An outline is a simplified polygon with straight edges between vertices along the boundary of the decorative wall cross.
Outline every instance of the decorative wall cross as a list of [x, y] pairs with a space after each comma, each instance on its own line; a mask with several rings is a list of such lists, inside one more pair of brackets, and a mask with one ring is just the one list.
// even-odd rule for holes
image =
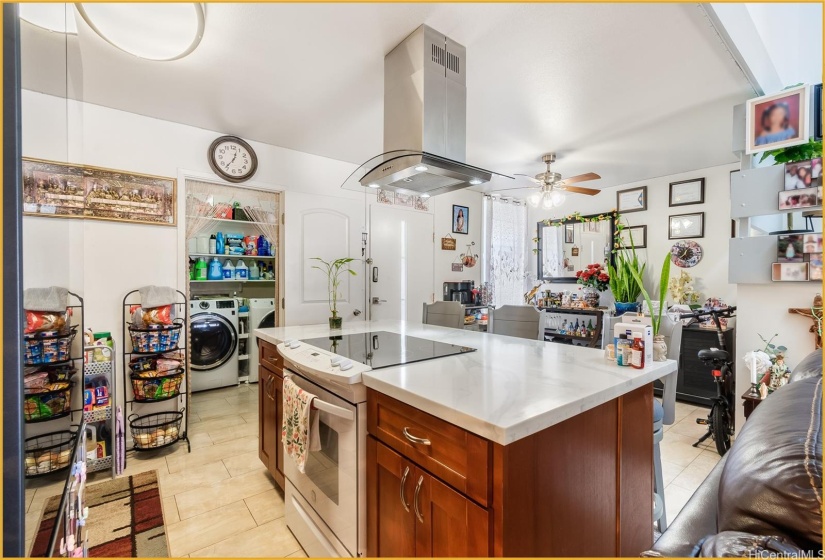
[[814, 322], [809, 331], [815, 335], [815, 341], [816, 349], [822, 348], [822, 330], [823, 308], [823, 298], [819, 293], [814, 298], [813, 305], [809, 308], [788, 308], [789, 313], [801, 315], [809, 318]]

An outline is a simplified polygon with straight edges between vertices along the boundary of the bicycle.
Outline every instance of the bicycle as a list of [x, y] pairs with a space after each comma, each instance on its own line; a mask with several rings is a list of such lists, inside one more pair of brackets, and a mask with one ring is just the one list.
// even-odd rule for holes
[[697, 355], [700, 360], [711, 368], [713, 379], [716, 385], [716, 395], [712, 400], [711, 410], [706, 419], [697, 418], [696, 423], [702, 425], [707, 425], [708, 430], [692, 447], [697, 447], [711, 436], [714, 440], [717, 451], [722, 457], [729, 450], [733, 433], [734, 401], [732, 362], [726, 346], [720, 318], [730, 318], [735, 317], [736, 306], [723, 309], [697, 310], [688, 314], [681, 314], [680, 319], [698, 319], [709, 316], [713, 319], [720, 347], [700, 350]]

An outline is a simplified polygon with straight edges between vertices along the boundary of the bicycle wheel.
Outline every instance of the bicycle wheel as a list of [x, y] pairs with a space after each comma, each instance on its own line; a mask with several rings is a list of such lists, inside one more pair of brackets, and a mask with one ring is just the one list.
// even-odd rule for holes
[[712, 429], [713, 438], [715, 442], [718, 453], [723, 457], [729, 449], [731, 444], [730, 439], [730, 415], [726, 407], [717, 402], [713, 406], [711, 413]]

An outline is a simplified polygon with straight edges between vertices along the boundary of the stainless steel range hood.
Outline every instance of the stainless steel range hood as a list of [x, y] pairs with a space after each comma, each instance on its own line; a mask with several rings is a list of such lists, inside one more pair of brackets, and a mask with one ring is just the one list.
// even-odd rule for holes
[[353, 176], [361, 187], [386, 189], [402, 193], [433, 196], [488, 182], [496, 173], [464, 163], [466, 152], [466, 51], [464, 47], [428, 26], [422, 25], [386, 56], [384, 66], [384, 153], [366, 162]]

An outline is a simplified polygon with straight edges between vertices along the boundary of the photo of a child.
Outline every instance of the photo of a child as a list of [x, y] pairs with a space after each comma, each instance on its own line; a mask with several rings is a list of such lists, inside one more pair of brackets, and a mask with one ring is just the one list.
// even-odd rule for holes
[[806, 112], [808, 97], [808, 86], [800, 86], [769, 95], [749, 100], [746, 104], [747, 138], [746, 153], [750, 154], [803, 143], [808, 139], [808, 117]]

